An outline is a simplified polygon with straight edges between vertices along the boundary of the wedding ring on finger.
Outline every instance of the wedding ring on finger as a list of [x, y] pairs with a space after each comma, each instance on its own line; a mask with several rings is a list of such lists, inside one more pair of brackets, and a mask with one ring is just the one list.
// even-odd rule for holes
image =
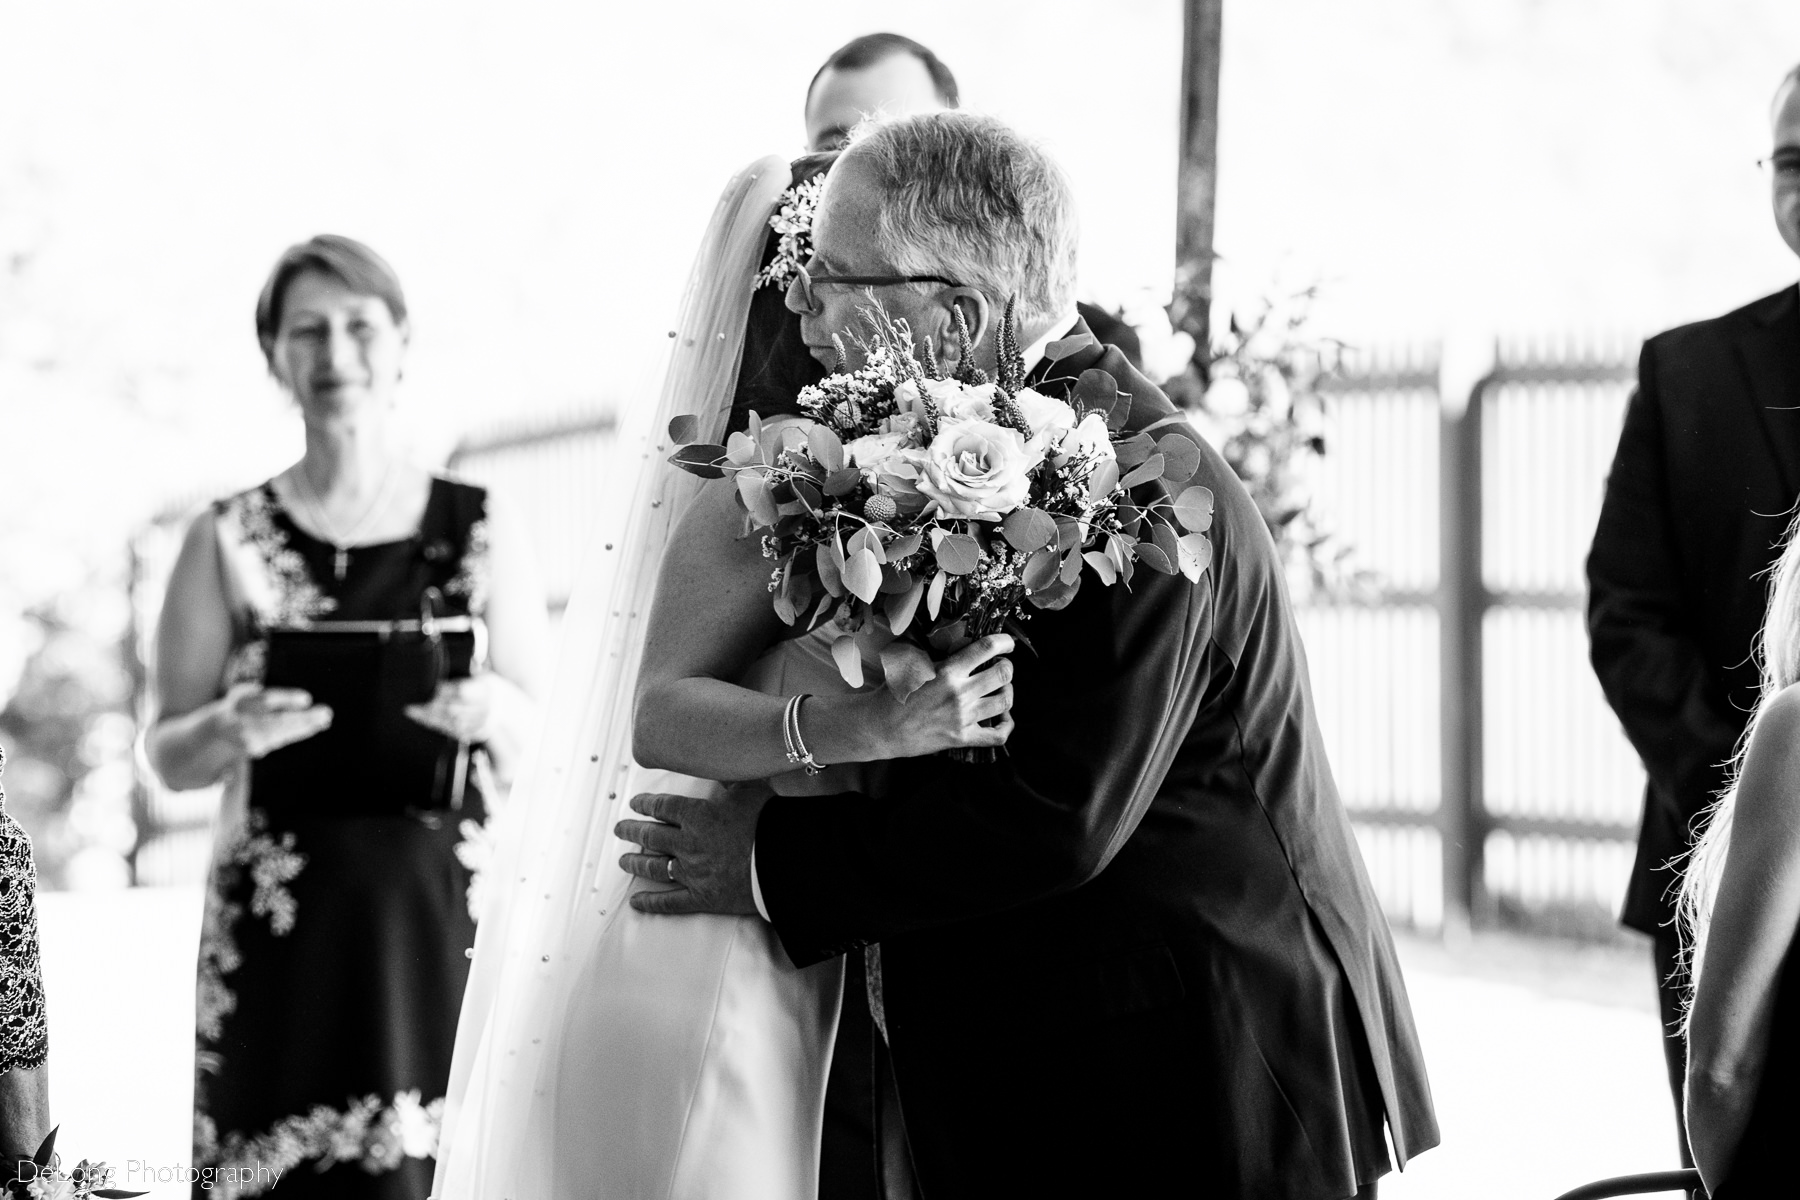
[[666, 861], [667, 881], [674, 884], [677, 880], [676, 859], [670, 856]]

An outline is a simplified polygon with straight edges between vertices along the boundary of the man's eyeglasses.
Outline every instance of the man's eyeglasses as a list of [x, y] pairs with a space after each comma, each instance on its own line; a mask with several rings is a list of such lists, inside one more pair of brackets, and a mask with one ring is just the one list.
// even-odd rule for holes
[[1800, 186], [1800, 149], [1784, 148], [1768, 157], [1758, 160], [1758, 167], [1776, 183], [1785, 186]]
[[812, 274], [802, 265], [796, 267], [796, 279], [808, 311], [816, 312], [820, 308], [813, 289], [828, 285], [871, 288], [913, 283], [931, 283], [954, 287], [962, 286], [959, 282], [943, 276], [926, 274], [908, 275], [846, 275]]

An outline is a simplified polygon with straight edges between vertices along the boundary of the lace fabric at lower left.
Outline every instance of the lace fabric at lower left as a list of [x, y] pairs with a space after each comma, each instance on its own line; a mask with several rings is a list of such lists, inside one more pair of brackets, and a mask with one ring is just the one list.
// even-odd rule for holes
[[[36, 908], [36, 875], [30, 838], [4, 809], [4, 791], [0, 789], [0, 1071], [40, 1067], [47, 1060], [48, 1038]], [[0, 748], [0, 768], [4, 767], [4, 750]]]

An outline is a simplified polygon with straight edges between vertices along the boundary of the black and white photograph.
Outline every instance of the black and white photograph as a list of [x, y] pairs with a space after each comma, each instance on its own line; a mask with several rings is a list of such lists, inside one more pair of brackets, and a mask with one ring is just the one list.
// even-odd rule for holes
[[1791, 0], [831, 0], [396, 1], [0, 0], [0, 1193], [23, 1200], [961, 1200], [1199, 1196], [1252, 1200], [1752, 1200], [1799, 1195], [1800, 807], [1800, 7]]

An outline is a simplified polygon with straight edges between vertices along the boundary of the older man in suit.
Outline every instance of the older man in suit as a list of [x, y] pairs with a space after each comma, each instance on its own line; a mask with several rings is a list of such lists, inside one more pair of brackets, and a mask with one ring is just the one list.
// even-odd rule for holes
[[[1107, 377], [1128, 400], [1124, 428], [1195, 439], [1195, 480], [1213, 493], [1212, 560], [1198, 580], [1144, 570], [1125, 588], [1090, 579], [1061, 608], [1031, 617], [1033, 651], [1014, 655], [1014, 729], [1005, 758], [982, 766], [933, 757], [892, 762], [887, 794], [771, 799], [764, 805], [639, 796], [632, 806], [662, 823], [623, 822], [620, 835], [647, 848], [626, 867], [679, 885], [632, 899], [649, 912], [762, 912], [797, 965], [879, 944], [880, 1013], [923, 1193], [929, 1197], [1195, 1194], [1293, 1200], [1368, 1200], [1380, 1175], [1437, 1142], [1436, 1123], [1400, 969], [1324, 754], [1299, 638], [1274, 545], [1244, 486], [1117, 349], [1097, 343], [1073, 311], [1074, 211], [1065, 181], [1044, 155], [993, 119], [939, 112], [890, 122], [853, 144], [831, 170], [814, 226], [814, 256], [787, 294], [806, 342], [826, 362], [872, 288], [953, 366], [966, 349], [950, 332], [966, 324], [975, 365], [993, 370], [999, 317], [1013, 300], [1031, 386], [1064, 396], [1083, 375]], [[1154, 480], [1133, 493], [1140, 508], [1172, 503], [1170, 491]], [[899, 210], [912, 216], [901, 239], [882, 236]]]
[[[1760, 685], [1754, 650], [1764, 614], [1767, 572], [1800, 492], [1800, 291], [1791, 286], [1730, 313], [1659, 334], [1645, 343], [1588, 562], [1590, 655], [1605, 694], [1644, 764], [1648, 778], [1640, 838], [1621, 921], [1651, 936], [1670, 1080], [1679, 1122], [1686, 1051], [1679, 1025], [1683, 990], [1673, 906], [1683, 858], [1704, 823], [1708, 807], [1727, 779], [1727, 767]], [[1790, 249], [1800, 256], [1800, 66], [1783, 80], [1774, 101], [1773, 150], [1767, 161], [1777, 228]], [[1689, 1162], [1685, 1127], [1680, 1149]]]

